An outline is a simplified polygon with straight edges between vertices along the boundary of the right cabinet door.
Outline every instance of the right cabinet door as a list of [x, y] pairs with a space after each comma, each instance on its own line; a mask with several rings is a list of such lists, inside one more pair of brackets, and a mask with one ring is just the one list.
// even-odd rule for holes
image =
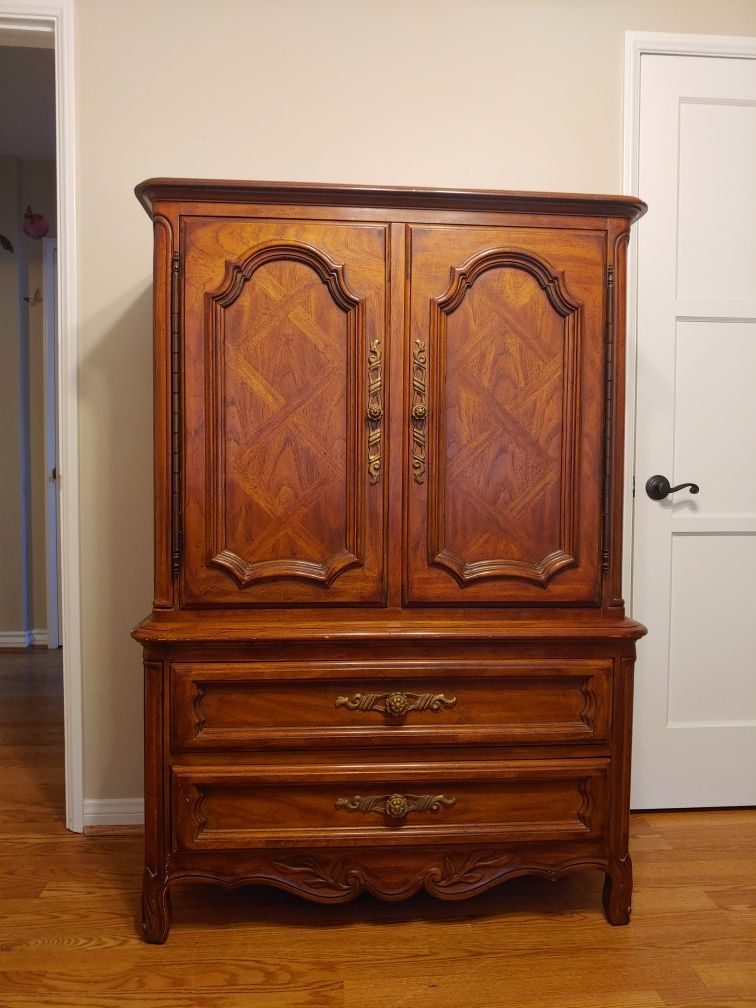
[[407, 404], [407, 524], [405, 598], [411, 604], [596, 604], [600, 603], [602, 498], [606, 352], [606, 233], [602, 230], [543, 227], [411, 226], [408, 231], [410, 270], [410, 312], [406, 366], [411, 377]]

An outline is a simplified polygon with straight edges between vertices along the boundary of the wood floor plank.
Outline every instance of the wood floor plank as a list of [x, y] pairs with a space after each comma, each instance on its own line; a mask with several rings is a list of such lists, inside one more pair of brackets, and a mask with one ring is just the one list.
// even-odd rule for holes
[[109, 996], [85, 995], [86, 1000], [82, 1000], [82, 994], [78, 993], [71, 996], [57, 995], [47, 998], [9, 995], [0, 998], [1, 1008], [80, 1008], [84, 1004], [89, 1008], [183, 1008], [258, 1008], [320, 1008], [342, 1008], [344, 1001], [339, 987], [334, 989], [303, 992], [274, 993], [262, 1000], [251, 1001], [249, 995], [243, 992], [218, 994], [204, 993], [197, 995], [192, 993], [132, 995], [125, 993]]
[[252, 887], [230, 893], [203, 887], [175, 891], [176, 921], [165, 947], [143, 944], [138, 921], [142, 864], [142, 838], [139, 834], [79, 836], [64, 827], [62, 721], [59, 655], [0, 655], [0, 960], [0, 1008], [389, 1008], [756, 1008], [756, 810], [644, 812], [630, 818], [636, 883], [633, 918], [628, 927], [610, 928], [600, 912], [601, 873], [575, 874], [555, 883], [523, 877], [470, 901], [441, 903], [423, 894], [404, 904], [383, 903], [366, 896], [343, 906], [319, 906], [270, 889]]
[[112, 995], [92, 995], [82, 990], [73, 994], [37, 995], [0, 995], [0, 1008], [80, 1008], [84, 1005], [88, 1008], [344, 1008], [343, 994], [339, 983], [328, 987], [303, 991], [297, 990], [267, 993], [261, 998], [245, 991], [216, 993], [186, 991], [170, 993], [157, 993], [153, 991], [142, 993], [119, 992]]

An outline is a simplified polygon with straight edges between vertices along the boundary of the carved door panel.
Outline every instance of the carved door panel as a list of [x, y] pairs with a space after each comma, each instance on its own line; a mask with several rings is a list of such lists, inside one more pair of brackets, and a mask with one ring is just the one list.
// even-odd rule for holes
[[295, 221], [190, 218], [183, 221], [183, 350], [184, 556], [182, 568], [182, 603], [190, 606], [383, 602], [384, 596], [384, 478], [387, 448], [383, 415], [386, 345], [386, 230], [383, 226]]
[[536, 228], [464, 228], [410, 227], [411, 282], [407, 419], [407, 498], [408, 502], [406, 594], [409, 603], [598, 603], [600, 599], [605, 335], [605, 232]]

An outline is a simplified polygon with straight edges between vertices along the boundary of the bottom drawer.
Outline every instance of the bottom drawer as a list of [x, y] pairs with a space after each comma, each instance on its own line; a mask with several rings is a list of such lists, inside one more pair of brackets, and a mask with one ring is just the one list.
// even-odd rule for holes
[[606, 817], [608, 759], [489, 761], [471, 764], [404, 764], [400, 766], [338, 767], [271, 766], [250, 768], [175, 766], [172, 771], [173, 841], [175, 850], [248, 849], [272, 846], [311, 846], [335, 844], [379, 844], [390, 837], [391, 843], [416, 843], [440, 838], [450, 842], [471, 840], [544, 841], [578, 837], [591, 840], [603, 835]]

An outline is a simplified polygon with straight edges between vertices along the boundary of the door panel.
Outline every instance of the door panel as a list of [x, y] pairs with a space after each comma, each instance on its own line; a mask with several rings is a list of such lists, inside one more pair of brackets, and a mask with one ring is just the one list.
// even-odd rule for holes
[[409, 602], [465, 603], [599, 602], [600, 577], [601, 466], [598, 454], [603, 420], [605, 234], [544, 229], [411, 227], [411, 359], [407, 364], [412, 376], [408, 418], [412, 478], [408, 485], [408, 598]]
[[195, 219], [184, 222], [184, 287], [183, 308], [187, 414], [193, 426], [185, 432], [185, 558], [182, 599], [188, 605], [242, 605], [271, 602], [312, 603], [382, 602], [383, 598], [384, 505], [382, 476], [386, 450], [382, 416], [385, 337], [386, 233], [382, 226]]
[[[649, 636], [638, 647], [632, 805], [639, 808], [756, 804], [756, 680], [753, 674], [756, 631], [753, 616], [756, 593], [756, 471], [752, 439], [756, 423], [753, 377], [756, 361], [756, 183], [752, 166], [756, 158], [756, 60], [644, 54], [641, 66], [639, 185], [650, 211], [638, 230], [638, 342], [636, 482], [633, 572], [633, 611], [649, 628]], [[649, 476], [664, 474], [674, 485], [693, 480], [701, 489], [695, 496], [684, 489], [658, 502], [643, 492]]]

